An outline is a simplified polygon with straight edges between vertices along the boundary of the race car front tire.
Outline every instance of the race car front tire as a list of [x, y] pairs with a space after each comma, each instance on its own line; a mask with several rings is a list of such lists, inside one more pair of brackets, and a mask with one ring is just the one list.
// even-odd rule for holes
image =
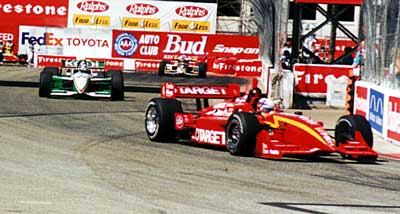
[[198, 68], [199, 66], [199, 70], [198, 77], [201, 78], [206, 78], [207, 68], [207, 64], [203, 62], [201, 62], [200, 64], [199, 62]]
[[166, 60], [162, 60], [159, 65], [158, 75], [160, 76], [164, 76], [165, 74], [165, 70], [166, 66], [169, 62]]
[[233, 155], [250, 156], [254, 155], [255, 146], [256, 142], [256, 136], [260, 130], [260, 126], [257, 118], [253, 113], [243, 112], [235, 112], [229, 119], [225, 130], [226, 136], [226, 141], [227, 150]]
[[57, 68], [46, 67], [40, 74], [39, 93], [39, 97], [50, 97], [51, 92], [53, 83], [52, 82], [52, 76], [54, 75]]
[[172, 142], [176, 140], [175, 121], [175, 113], [183, 112], [182, 107], [180, 102], [174, 99], [153, 98], [149, 102], [146, 108], [145, 115], [145, 127], [148, 137], [151, 141], [162, 142]]
[[110, 70], [112, 71], [109, 71], [111, 79], [111, 100], [116, 101], [120, 101], [124, 100], [124, 82], [123, 75], [121, 71], [114, 70]]
[[[340, 117], [336, 123], [335, 130], [335, 139], [337, 147], [340, 143], [345, 143], [349, 140], [355, 139], [355, 135], [356, 131], [359, 131], [367, 145], [371, 148], [373, 147], [373, 134], [369, 123], [363, 116], [359, 115], [345, 115]], [[367, 163], [375, 162], [377, 157], [375, 156], [360, 156], [356, 159], [360, 162]]]

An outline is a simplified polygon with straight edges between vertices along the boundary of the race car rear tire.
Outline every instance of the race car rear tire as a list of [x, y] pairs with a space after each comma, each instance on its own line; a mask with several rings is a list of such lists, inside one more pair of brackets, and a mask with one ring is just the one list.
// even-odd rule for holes
[[235, 112], [229, 119], [225, 130], [226, 136], [226, 142], [227, 150], [233, 155], [250, 156], [254, 155], [255, 146], [256, 142], [256, 136], [260, 130], [260, 126], [257, 118], [253, 113], [243, 112]]
[[51, 70], [45, 68], [40, 74], [39, 92], [39, 97], [50, 97], [51, 92], [53, 83], [52, 82], [52, 78], [53, 74], [51, 71]]
[[124, 100], [124, 82], [123, 75], [121, 71], [114, 70], [110, 70], [112, 71], [109, 71], [111, 78], [111, 100], [116, 101], [120, 101]]
[[207, 64], [203, 62], [201, 62], [200, 64], [199, 62], [198, 68], [199, 66], [199, 70], [198, 77], [201, 78], [206, 78], [207, 68]]
[[349, 139], [354, 139], [356, 131], [359, 131], [367, 144], [371, 149], [373, 146], [373, 136], [370, 124], [369, 123], [363, 116], [359, 115], [345, 115], [341, 117], [340, 117], [336, 123], [335, 130], [335, 139], [337, 146], [341, 143], [345, 143]]
[[165, 70], [166, 66], [169, 62], [166, 60], [162, 60], [159, 65], [158, 75], [160, 76], [164, 76], [165, 74]]
[[177, 113], [183, 112], [182, 107], [180, 102], [174, 99], [153, 98], [149, 102], [146, 108], [145, 115], [145, 127], [148, 137], [151, 141], [162, 142], [172, 142], [176, 140], [175, 122], [175, 118], [174, 114]]

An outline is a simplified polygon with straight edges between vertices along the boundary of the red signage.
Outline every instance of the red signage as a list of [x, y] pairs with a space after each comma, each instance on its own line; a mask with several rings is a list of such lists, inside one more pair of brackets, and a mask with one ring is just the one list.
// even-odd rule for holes
[[197, 56], [205, 56], [209, 58], [226, 57], [234, 57], [242, 59], [257, 59], [259, 54], [259, 44], [257, 36], [223, 35], [208, 35], [194, 34], [178, 33], [156, 32], [132, 31], [113, 30], [113, 40], [112, 57], [123, 58], [152, 59], [158, 59], [171, 58], [178, 55]]
[[295, 64], [294, 68], [295, 80], [295, 93], [302, 94], [306, 96], [319, 97], [325, 97], [327, 92], [327, 82], [331, 79], [348, 78], [349, 71], [353, 67], [342, 65], [330, 65], [308, 64]]
[[387, 125], [387, 137], [394, 140], [398, 142], [400, 142], [400, 99], [399, 97], [389, 96], [389, 107]]
[[126, 10], [130, 13], [134, 15], [141, 15], [143, 16], [156, 14], [159, 10], [156, 6], [150, 4], [140, 3], [133, 3], [135, 4], [131, 4], [126, 7]]
[[326, 4], [345, 4], [356, 5], [360, 5], [362, 4], [362, 0], [295, 0], [296, 3], [309, 3]]
[[107, 11], [110, 7], [109, 5], [103, 2], [99, 1], [94, 1], [86, 0], [88, 1], [83, 1], [78, 3], [77, 6], [77, 8], [85, 12], [94, 13], [98, 13]]
[[261, 60], [239, 60], [236, 58], [221, 58], [219, 59], [215, 59], [212, 64], [211, 71], [217, 74], [221, 74], [225, 75], [229, 74], [238, 76], [243, 77], [257, 77], [261, 76], [262, 68], [262, 64]]
[[367, 118], [368, 104], [367, 100], [368, 96], [368, 87], [356, 86], [355, 90], [354, 101], [354, 106], [355, 114], [365, 116], [363, 117]]
[[62, 60], [74, 60], [77, 58], [74, 56], [64, 56], [46, 55], [38, 55], [38, 66], [41, 67], [61, 67], [62, 65]]
[[97, 58], [86, 58], [87, 60], [96, 61], [104, 61], [104, 69], [107, 70], [123, 70], [124, 68], [124, 60], [120, 59], [115, 59]]
[[204, 8], [195, 6], [182, 6], [184, 7], [180, 7], [175, 10], [176, 14], [183, 17], [188, 18], [200, 18], [208, 15], [208, 11]]

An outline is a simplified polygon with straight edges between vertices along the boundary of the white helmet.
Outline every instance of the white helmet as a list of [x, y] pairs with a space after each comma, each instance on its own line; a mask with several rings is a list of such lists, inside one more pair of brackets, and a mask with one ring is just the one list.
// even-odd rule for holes
[[79, 62], [78, 69], [82, 71], [88, 71], [88, 69], [87, 62], [84, 60], [83, 60]]
[[275, 109], [275, 103], [272, 99], [266, 98], [263, 98], [259, 99], [259, 100], [257, 104], [257, 110], [261, 112], [269, 112]]

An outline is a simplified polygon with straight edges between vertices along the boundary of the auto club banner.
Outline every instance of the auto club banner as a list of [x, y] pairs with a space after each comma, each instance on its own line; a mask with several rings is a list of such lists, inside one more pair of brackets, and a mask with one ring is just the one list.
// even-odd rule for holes
[[141, 1], [121, 0], [117, 1], [105, 0], [70, 0], [69, 4], [68, 27], [98, 28], [119, 29], [125, 29], [147, 31], [185, 32], [196, 33], [215, 34], [216, 30], [217, 4], [213, 3], [209, 3], [165, 1]]
[[214, 59], [224, 57], [235, 57], [241, 59], [257, 59], [259, 52], [258, 36], [224, 35], [213, 35], [201, 34], [179, 33], [156, 32], [136, 31], [131, 31], [113, 30], [112, 53], [112, 57], [120, 58], [145, 59], [167, 59], [177, 55], [197, 56]]

